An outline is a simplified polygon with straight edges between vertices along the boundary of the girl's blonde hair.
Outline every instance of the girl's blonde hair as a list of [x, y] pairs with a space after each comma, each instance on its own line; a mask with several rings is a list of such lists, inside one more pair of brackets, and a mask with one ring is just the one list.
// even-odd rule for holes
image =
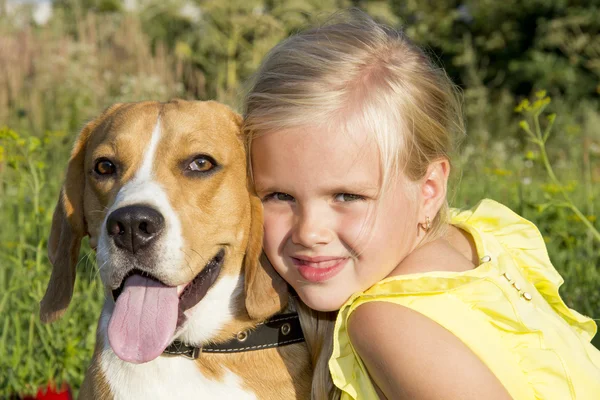
[[[275, 132], [297, 127], [323, 127], [329, 130], [351, 130], [361, 129], [373, 136], [381, 156], [382, 191], [389, 187], [389, 182], [403, 172], [413, 183], [423, 179], [430, 164], [439, 159], [449, 159], [458, 141], [464, 134], [460, 99], [455, 87], [442, 69], [434, 65], [421, 49], [416, 46], [401, 32], [377, 23], [360, 11], [353, 10], [337, 14], [324, 25], [297, 34], [280, 43], [269, 52], [256, 73], [246, 96], [244, 115], [248, 150], [250, 155], [252, 138], [267, 132]], [[301, 304], [299, 308], [314, 368], [313, 399], [339, 398], [339, 392], [333, 385], [328, 369], [327, 361], [331, 354], [335, 313], [318, 313]], [[432, 238], [440, 235], [445, 224], [448, 209], [447, 201], [434, 218], [427, 237]]]

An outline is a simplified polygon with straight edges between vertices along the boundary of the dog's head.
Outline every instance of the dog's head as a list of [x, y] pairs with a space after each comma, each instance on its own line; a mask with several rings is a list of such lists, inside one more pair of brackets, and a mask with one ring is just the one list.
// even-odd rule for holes
[[[76, 141], [68, 166], [65, 181], [54, 213], [47, 251], [54, 270], [41, 305], [40, 318], [47, 323], [58, 318], [65, 312], [72, 297], [80, 244], [83, 237], [89, 234], [91, 246], [97, 250], [97, 260], [111, 314], [109, 331], [122, 346], [131, 345], [131, 330], [143, 330], [145, 325], [154, 324], [167, 331], [174, 325], [181, 331], [210, 291], [221, 292], [221, 297], [214, 295], [209, 302], [232, 301], [222, 306], [232, 315], [244, 308], [246, 319], [259, 320], [278, 312], [286, 305], [286, 284], [268, 267], [259, 263], [262, 244], [262, 207], [258, 198], [248, 191], [246, 159], [240, 127], [241, 117], [222, 104], [214, 102], [189, 102], [177, 100], [167, 103], [149, 102], [114, 105], [84, 127]], [[243, 297], [245, 307], [234, 307], [235, 300], [222, 297]], [[144, 340], [164, 341], [159, 335]], [[214, 304], [205, 306], [218, 313]], [[143, 322], [130, 322], [137, 318]]]

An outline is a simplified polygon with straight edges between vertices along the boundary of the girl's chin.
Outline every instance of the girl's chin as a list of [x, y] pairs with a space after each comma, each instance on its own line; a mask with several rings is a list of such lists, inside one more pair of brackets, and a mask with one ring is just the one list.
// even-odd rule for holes
[[299, 288], [295, 288], [297, 293], [301, 299], [307, 306], [316, 311], [325, 312], [338, 311], [350, 296], [338, 295], [332, 295], [332, 290], [323, 287], [315, 288], [297, 287]]

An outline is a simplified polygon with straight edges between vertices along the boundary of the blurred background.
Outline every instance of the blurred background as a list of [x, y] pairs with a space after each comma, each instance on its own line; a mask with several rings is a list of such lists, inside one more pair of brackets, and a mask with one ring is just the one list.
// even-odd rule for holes
[[462, 208], [474, 206], [483, 196], [496, 199], [534, 222], [541, 230], [554, 264], [566, 280], [560, 291], [568, 305], [596, 319], [600, 318], [600, 222], [600, 59], [600, 6], [597, 0], [438, 0], [434, 1], [258, 0], [0, 0], [0, 399], [32, 394], [50, 382], [57, 385], [68, 382], [76, 393], [94, 349], [95, 328], [103, 297], [92, 253], [84, 243], [73, 302], [64, 319], [50, 326], [40, 324], [37, 312], [51, 270], [45, 251], [51, 218], [74, 137], [85, 122], [114, 102], [178, 98], [220, 100], [239, 110], [244, 84], [267, 51], [282, 39], [337, 10], [353, 6], [361, 8], [380, 21], [402, 28], [440, 64], [463, 90], [468, 136], [456, 161], [451, 205]]

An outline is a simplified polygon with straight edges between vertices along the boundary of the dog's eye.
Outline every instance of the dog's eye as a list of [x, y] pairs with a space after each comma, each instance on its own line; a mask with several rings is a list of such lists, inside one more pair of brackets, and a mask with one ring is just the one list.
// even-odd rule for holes
[[113, 162], [107, 159], [100, 159], [96, 162], [94, 170], [97, 174], [102, 175], [111, 175], [115, 173], [116, 171], [116, 167]]
[[201, 156], [196, 158], [188, 165], [188, 169], [193, 171], [202, 172], [207, 172], [211, 170], [215, 167], [215, 162], [208, 157], [204, 156]]

